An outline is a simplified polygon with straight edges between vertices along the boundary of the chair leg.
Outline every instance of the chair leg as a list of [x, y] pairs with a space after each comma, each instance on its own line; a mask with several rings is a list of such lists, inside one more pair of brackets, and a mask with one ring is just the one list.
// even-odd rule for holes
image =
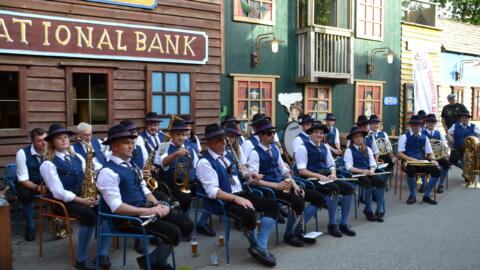
[[[102, 242], [102, 238], [100, 234], [100, 230], [96, 230], [96, 240], [97, 238], [96, 245], [96, 253], [95, 258], [96, 270], [99, 270], [99, 255]], [[99, 222], [100, 224], [100, 217], [96, 227], [99, 226]]]
[[43, 221], [42, 208], [40, 208], [39, 223], [39, 257], [41, 258], [43, 255]]
[[224, 230], [226, 245], [226, 256], [227, 264], [230, 264], [230, 259], [229, 242], [229, 234], [230, 220], [228, 216], [225, 216], [224, 219]]
[[275, 229], [276, 233], [275, 231], [276, 237], [276, 245], [278, 248], [279, 244], [279, 237], [278, 222], [278, 217], [276, 217], [275, 222]]
[[75, 262], [74, 249], [72, 239], [72, 235], [71, 231], [70, 222], [69, 220], [66, 220], [67, 226], [67, 232], [69, 240], [69, 245], [71, 261], [73, 267], [75, 267]]
[[176, 262], [175, 257], [174, 248], [172, 245], [171, 249], [172, 247], [172, 254], [171, 252], [172, 260], [173, 269], [176, 269]]
[[[127, 237], [124, 237], [123, 246], [123, 264], [125, 267], [126, 263], [126, 255], [127, 241]], [[147, 248], [147, 255], [148, 253], [148, 246]]]
[[403, 182], [403, 175], [401, 172], [399, 178], [400, 178], [399, 191], [399, 200], [402, 200], [402, 196]]
[[[20, 215], [18, 197], [15, 201], [15, 218], [14, 216], [15, 222], [15, 236], [19, 236], [20, 234]], [[23, 206], [22, 207], [23, 209]]]
[[146, 257], [147, 270], [151, 270], [151, 261], [149, 249], [148, 244], [148, 238], [144, 235], [143, 239], [145, 247], [147, 252]]

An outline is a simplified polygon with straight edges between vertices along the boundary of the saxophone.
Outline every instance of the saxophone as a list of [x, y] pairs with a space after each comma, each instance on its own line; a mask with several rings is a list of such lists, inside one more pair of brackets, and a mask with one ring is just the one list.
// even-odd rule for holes
[[[183, 193], [191, 193], [190, 186], [190, 174], [192, 162], [192, 158], [189, 153], [186, 156], [182, 157], [178, 157], [175, 161], [175, 168], [173, 180], [176, 185], [180, 186], [180, 191]], [[182, 162], [179, 161], [183, 158], [187, 159], [186, 160]]]
[[[145, 138], [144, 139], [145, 145], [149, 146], [150, 152], [146, 161], [146, 163], [143, 169], [141, 170], [147, 170], [151, 171], [154, 169], [153, 166], [153, 160], [155, 153], [155, 149], [149, 144]], [[158, 182], [152, 177], [144, 177], [144, 179], [146, 183], [148, 188], [152, 191], [156, 190], [158, 187]]]
[[94, 156], [94, 152], [93, 147], [91, 144], [81, 140], [81, 143], [85, 145], [87, 149], [86, 158], [85, 176], [84, 179], [82, 187], [82, 193], [81, 197], [84, 198], [97, 198], [96, 177], [94, 170], [93, 160]]

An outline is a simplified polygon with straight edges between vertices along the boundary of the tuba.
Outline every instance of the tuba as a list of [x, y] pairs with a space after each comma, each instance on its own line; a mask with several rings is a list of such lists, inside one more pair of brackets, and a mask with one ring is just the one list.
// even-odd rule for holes
[[94, 152], [93, 147], [91, 144], [81, 140], [81, 143], [85, 145], [87, 149], [86, 158], [85, 163], [86, 161], [85, 174], [85, 175], [82, 187], [82, 198], [97, 198], [96, 178], [96, 174], [94, 170], [93, 160], [94, 156]]
[[380, 137], [375, 140], [379, 153], [380, 156], [386, 155], [388, 152], [392, 150], [392, 146], [389, 141], [384, 137]]
[[[146, 163], [143, 169], [141, 170], [148, 170], [152, 171], [154, 169], [153, 166], [153, 160], [155, 153], [155, 149], [148, 143], [146, 139], [144, 139], [145, 145], [149, 146], [150, 152], [146, 161]], [[152, 177], [144, 177], [144, 179], [148, 188], [152, 191], [156, 190], [158, 187], [158, 182]]]
[[464, 141], [464, 145], [463, 168], [463, 172], [462, 176], [468, 181], [465, 187], [470, 188], [480, 188], [480, 184], [478, 182], [478, 178], [480, 174], [480, 141], [477, 137], [469, 136]]
[[448, 157], [449, 153], [449, 149], [439, 140], [434, 139], [430, 139], [431, 146], [434, 156], [435, 160], [439, 160], [439, 159]]
[[173, 180], [175, 185], [180, 186], [180, 191], [183, 193], [191, 193], [190, 186], [190, 174], [192, 162], [192, 158], [189, 153], [188, 155], [182, 157], [178, 157], [175, 161], [175, 168]]

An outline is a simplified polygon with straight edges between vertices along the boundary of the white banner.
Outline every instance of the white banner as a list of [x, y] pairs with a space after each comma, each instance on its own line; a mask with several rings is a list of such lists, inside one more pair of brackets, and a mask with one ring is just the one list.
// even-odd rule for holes
[[434, 76], [431, 62], [428, 56], [428, 53], [418, 51], [414, 53], [413, 62], [414, 84], [414, 111], [416, 115], [420, 110], [424, 110], [428, 114], [432, 113], [437, 115], [438, 111], [438, 107], [437, 88]]

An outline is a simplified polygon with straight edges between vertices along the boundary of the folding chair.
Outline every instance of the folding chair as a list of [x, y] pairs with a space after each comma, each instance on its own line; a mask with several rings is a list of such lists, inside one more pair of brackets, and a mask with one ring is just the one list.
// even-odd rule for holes
[[15, 197], [15, 200], [14, 207], [15, 211], [14, 218], [15, 230], [15, 234], [16, 236], [20, 235], [20, 215], [19, 210], [20, 206], [19, 203], [18, 194], [16, 190], [16, 180], [17, 182], [16, 173], [16, 164], [14, 163], [9, 163], [11, 164], [6, 164], [4, 168], [4, 174], [2, 178], [10, 188], [11, 189], [7, 192], [11, 194]]

